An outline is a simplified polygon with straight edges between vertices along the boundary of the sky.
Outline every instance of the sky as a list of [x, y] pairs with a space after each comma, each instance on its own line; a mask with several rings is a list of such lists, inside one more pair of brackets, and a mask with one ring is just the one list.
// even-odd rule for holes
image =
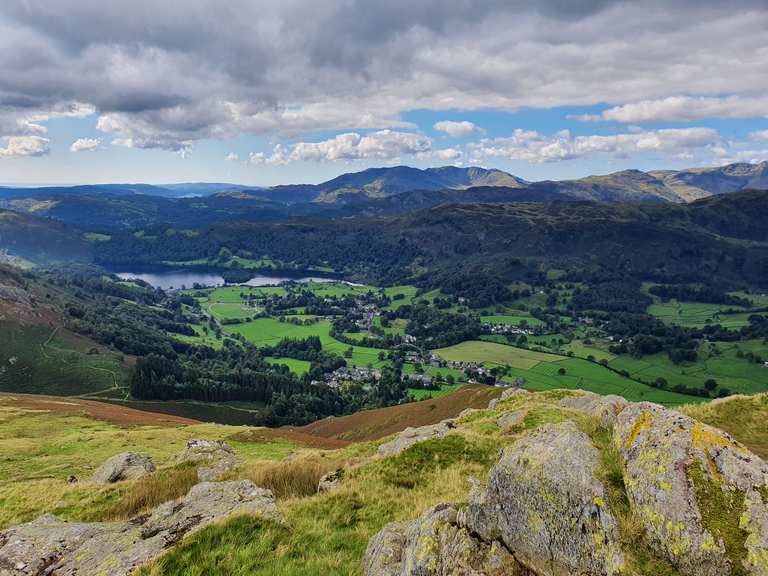
[[0, 182], [8, 184], [210, 181], [262, 185], [321, 181], [366, 167], [405, 164], [420, 167], [448, 165], [497, 167], [529, 180], [574, 178], [626, 169], [670, 169], [768, 160], [768, 4], [763, 0], [646, 0], [637, 3], [606, 0], [386, 0], [163, 0], [4, 0], [0, 5]]

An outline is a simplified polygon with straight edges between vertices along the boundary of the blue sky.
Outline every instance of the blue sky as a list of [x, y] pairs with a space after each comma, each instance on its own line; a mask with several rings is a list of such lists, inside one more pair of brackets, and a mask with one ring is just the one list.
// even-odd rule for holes
[[0, 180], [5, 183], [53, 183], [226, 181], [257, 185], [320, 181], [367, 167], [402, 164], [424, 167], [449, 164], [493, 166], [530, 180], [573, 178], [631, 168], [649, 170], [768, 160], [768, 56], [763, 40], [768, 29], [768, 11], [761, 1], [739, 0], [732, 3], [651, 0], [646, 4], [591, 0], [569, 4], [548, 0], [536, 4], [471, 0], [396, 0], [375, 5], [358, 0], [268, 2], [233, 0], [225, 5], [211, 0], [180, 2], [65, 0], [50, 5], [11, 0], [0, 7]]

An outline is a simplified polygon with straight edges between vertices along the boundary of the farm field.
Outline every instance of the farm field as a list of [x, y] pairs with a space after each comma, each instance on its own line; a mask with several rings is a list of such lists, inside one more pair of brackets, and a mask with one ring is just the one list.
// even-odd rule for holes
[[532, 390], [564, 389], [582, 389], [601, 394], [613, 394], [622, 396], [631, 401], [649, 401], [669, 405], [678, 405], [701, 401], [695, 397], [657, 389], [620, 375], [598, 364], [578, 358], [569, 358], [555, 362], [542, 363], [528, 371], [512, 370], [513, 376], [526, 379], [525, 387]]
[[475, 362], [493, 366], [501, 366], [508, 365], [515, 368], [530, 369], [542, 362], [551, 362], [559, 360], [561, 357], [551, 354], [524, 349], [486, 341], [467, 341], [456, 345], [435, 350], [436, 353], [446, 360], [458, 362]]
[[207, 334], [202, 324], [194, 324], [190, 323], [191, 328], [192, 327], [196, 334], [195, 336], [180, 334], [172, 334], [174, 338], [187, 343], [195, 345], [202, 345], [210, 347], [217, 350], [223, 346], [224, 340], [224, 336], [221, 338], [217, 338], [214, 332], [209, 330]]
[[604, 359], [609, 361], [615, 358], [616, 356], [607, 351], [607, 346], [608, 342], [602, 342], [603, 346], [599, 347], [593, 344], [589, 345], [584, 343], [584, 340], [576, 339], [561, 347], [562, 351], [567, 353], [572, 351], [574, 356], [582, 358], [586, 358], [591, 355], [595, 360], [599, 361]]
[[289, 370], [298, 376], [302, 376], [310, 371], [311, 363], [307, 361], [290, 358], [265, 357], [264, 360], [272, 364], [279, 365], [283, 365], [288, 366]]
[[[298, 325], [287, 322], [281, 322], [273, 318], [260, 318], [249, 322], [227, 326], [227, 331], [241, 334], [249, 341], [258, 346], [271, 346], [286, 338], [301, 339], [313, 336], [319, 337], [324, 350], [343, 357], [351, 345], [338, 341], [330, 336], [330, 323], [325, 320], [309, 325]], [[352, 346], [352, 356], [346, 359], [348, 363], [357, 366], [365, 367], [370, 364], [374, 367], [380, 367], [386, 364], [387, 360], [379, 360], [378, 355], [385, 350], [360, 346]]]
[[456, 391], [462, 384], [443, 384], [439, 390], [429, 390], [410, 388], [408, 390], [411, 396], [417, 401], [432, 398], [440, 398], [448, 395]]
[[667, 324], [693, 328], [702, 328], [708, 325], [717, 323], [728, 329], [737, 329], [749, 324], [748, 319], [752, 312], [748, 311], [725, 315], [724, 311], [728, 309], [739, 309], [735, 307], [716, 304], [672, 301], [664, 303], [660, 302], [652, 304], [647, 309], [648, 314], [655, 316]]
[[516, 315], [505, 314], [501, 315], [489, 315], [481, 316], [480, 320], [484, 323], [499, 324], [504, 324], [517, 326], [526, 325], [532, 327], [542, 326], [545, 324], [540, 319], [527, 315], [518, 314]]
[[663, 353], [646, 356], [641, 359], [636, 359], [626, 356], [617, 357], [609, 363], [612, 368], [629, 372], [632, 377], [648, 381], [654, 381], [659, 378], [664, 378], [670, 387], [680, 384], [691, 387], [701, 388], [708, 379], [715, 379], [720, 388], [726, 388], [735, 393], [750, 394], [768, 391], [768, 370], [761, 365], [736, 356], [740, 349], [742, 353], [751, 352], [768, 358], [768, 346], [757, 340], [738, 342], [716, 342], [713, 349], [708, 343], [699, 348], [699, 359], [695, 362], [676, 365]]

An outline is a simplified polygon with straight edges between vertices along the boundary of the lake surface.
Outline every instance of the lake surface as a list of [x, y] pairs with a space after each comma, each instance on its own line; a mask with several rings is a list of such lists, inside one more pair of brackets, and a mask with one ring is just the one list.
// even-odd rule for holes
[[[221, 275], [214, 273], [178, 270], [166, 270], [168, 271], [138, 272], [119, 272], [115, 274], [123, 280], [141, 279], [154, 287], [166, 290], [172, 289], [191, 288], [196, 284], [208, 287], [222, 286], [228, 284]], [[303, 277], [271, 276], [260, 274], [255, 274], [247, 281], [242, 284], [254, 287], [276, 285], [286, 281], [303, 282], [329, 282], [334, 280], [328, 278], [314, 277], [309, 276]]]

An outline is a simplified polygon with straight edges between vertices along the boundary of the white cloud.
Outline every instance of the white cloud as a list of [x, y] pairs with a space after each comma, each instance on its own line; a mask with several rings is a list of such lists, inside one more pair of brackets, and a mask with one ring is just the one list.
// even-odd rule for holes
[[474, 123], [467, 121], [441, 121], [434, 124], [433, 129], [443, 132], [454, 138], [461, 138], [469, 136], [478, 131], [478, 127]]
[[[289, 0], [282, 2], [187, 0], [180, 11], [177, 3], [140, 0], [29, 2], [10, 0], [0, 4], [0, 136], [41, 135], [43, 122], [31, 119], [72, 102], [84, 102], [101, 116], [100, 127], [128, 146], [179, 151], [199, 140], [230, 138], [244, 133], [298, 136], [319, 131], [349, 132], [408, 128], [400, 115], [411, 110], [517, 110], [523, 107], [585, 106], [603, 103], [658, 102], [684, 93], [705, 99], [701, 101], [661, 104], [665, 117], [686, 117], [686, 103], [701, 108], [737, 107], [741, 118], [766, 89], [768, 50], [764, 39], [768, 16], [764, 0], [652, 0], [652, 7], [643, 2], [542, 0], [535, 3], [495, 0], [394, 0], [390, 2]], [[611, 112], [624, 117], [644, 116], [640, 109]]]
[[277, 144], [270, 157], [260, 152], [250, 154], [250, 162], [258, 164], [285, 164], [291, 162], [349, 161], [366, 159], [385, 160], [393, 160], [405, 155], [415, 155], [427, 152], [431, 149], [431, 139], [421, 134], [388, 130], [382, 130], [365, 135], [353, 132], [340, 134], [333, 138], [317, 142], [299, 142], [287, 147]]
[[225, 158], [226, 161], [233, 162], [239, 162], [240, 158], [238, 154], [233, 152], [230, 152]]
[[579, 158], [599, 154], [607, 154], [620, 157], [643, 153], [662, 153], [666, 155], [681, 158], [691, 157], [692, 151], [703, 149], [713, 149], [721, 140], [717, 132], [709, 128], [686, 128], [682, 129], [666, 129], [610, 135], [590, 135], [573, 137], [567, 129], [552, 136], [546, 136], [534, 131], [516, 130], [511, 137], [485, 140], [471, 146], [473, 157], [482, 158], [496, 157], [538, 163], [554, 162]]
[[763, 130], [761, 131], [754, 131], [749, 134], [749, 139], [757, 141], [768, 141], [768, 130]]
[[93, 151], [97, 149], [101, 146], [102, 141], [98, 138], [94, 139], [90, 138], [78, 138], [70, 147], [70, 151], [74, 153], [88, 151]]
[[452, 147], [453, 148], [449, 148], [432, 150], [418, 154], [417, 157], [420, 159], [432, 159], [454, 163], [463, 157], [463, 153], [460, 149]]
[[14, 136], [6, 138], [6, 146], [0, 149], [0, 158], [6, 158], [24, 156], [41, 156], [46, 155], [50, 152], [49, 145], [49, 140], [38, 136]]
[[768, 96], [750, 97], [734, 95], [727, 97], [705, 97], [673, 96], [661, 99], [645, 100], [608, 109], [597, 115], [581, 115], [574, 118], [584, 121], [615, 121], [625, 123], [666, 122], [685, 122], [711, 118], [751, 118], [768, 117]]

